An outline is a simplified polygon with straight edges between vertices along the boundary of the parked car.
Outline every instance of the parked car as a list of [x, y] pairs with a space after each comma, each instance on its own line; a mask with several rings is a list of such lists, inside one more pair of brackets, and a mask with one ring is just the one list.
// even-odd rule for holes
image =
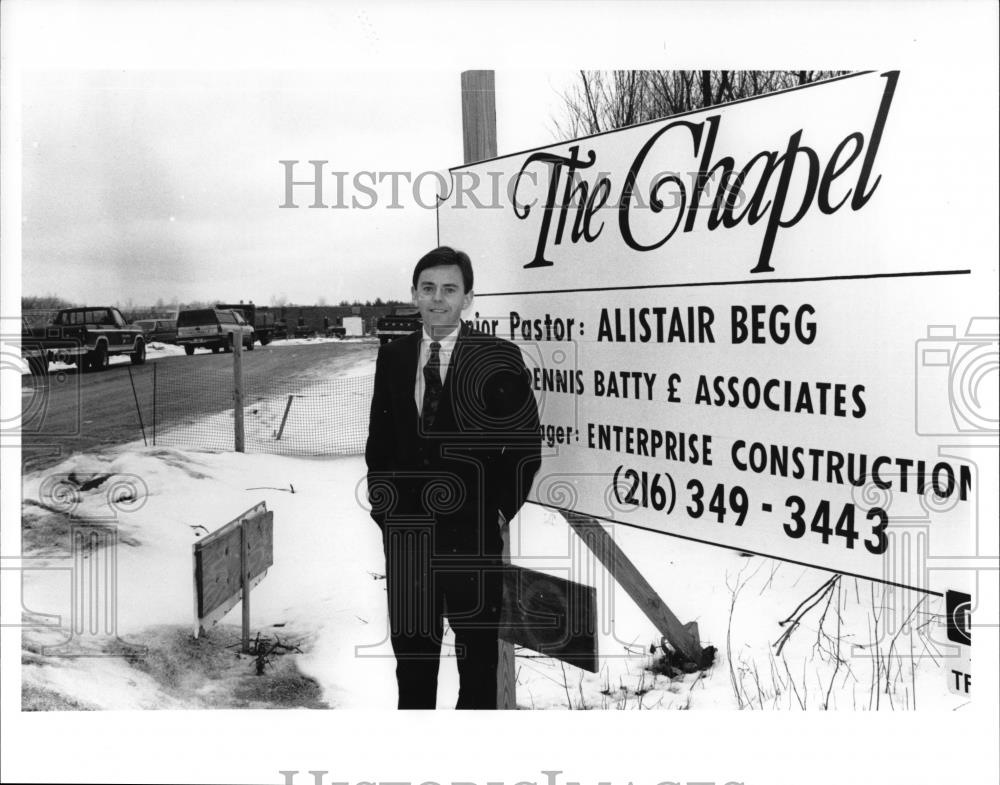
[[230, 352], [238, 340], [247, 350], [254, 350], [254, 328], [246, 322], [239, 313], [230, 309], [207, 308], [201, 309], [182, 310], [178, 315], [176, 344], [183, 346], [187, 355], [192, 355], [196, 348], [206, 348], [216, 353], [223, 350]]
[[266, 306], [258, 306], [252, 303], [226, 304], [216, 304], [216, 309], [233, 310], [241, 314], [244, 320], [253, 327], [255, 339], [260, 341], [261, 345], [267, 345], [276, 335], [276, 321], [275, 313]]
[[49, 362], [75, 363], [80, 371], [103, 370], [108, 367], [110, 356], [128, 354], [133, 364], [143, 364], [146, 358], [146, 341], [141, 329], [134, 325], [128, 324], [118, 309], [113, 307], [78, 307], [59, 310], [46, 327], [30, 328], [25, 321], [22, 325], [22, 353], [34, 373], [46, 373]]
[[134, 325], [138, 327], [143, 331], [147, 344], [154, 341], [165, 343], [175, 343], [177, 336], [177, 320], [173, 319], [144, 319], [135, 321]]

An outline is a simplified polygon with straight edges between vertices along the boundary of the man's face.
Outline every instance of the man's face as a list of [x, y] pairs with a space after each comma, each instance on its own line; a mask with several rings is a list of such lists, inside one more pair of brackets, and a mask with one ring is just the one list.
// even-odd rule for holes
[[456, 265], [435, 266], [420, 272], [416, 287], [411, 289], [414, 304], [419, 310], [426, 330], [433, 337], [440, 337], [452, 331], [459, 323], [462, 311], [470, 306], [473, 298], [473, 291], [465, 292], [461, 269]]

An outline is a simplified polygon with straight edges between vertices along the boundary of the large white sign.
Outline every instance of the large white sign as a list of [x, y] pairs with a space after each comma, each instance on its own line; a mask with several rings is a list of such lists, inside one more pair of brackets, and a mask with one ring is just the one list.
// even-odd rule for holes
[[860, 74], [454, 169], [452, 194], [439, 211], [440, 242], [468, 251], [476, 267], [476, 300], [466, 319], [522, 347], [540, 404], [547, 454], [532, 492], [532, 501], [701, 541], [935, 592], [934, 558], [974, 558], [983, 536], [995, 538], [996, 500], [980, 489], [997, 472], [997, 259], [981, 254], [994, 244], [979, 206], [963, 203], [963, 185], [978, 174], [957, 163], [968, 158], [958, 115], [953, 137], [941, 138], [941, 119], [929, 124], [919, 80], [888, 71]]

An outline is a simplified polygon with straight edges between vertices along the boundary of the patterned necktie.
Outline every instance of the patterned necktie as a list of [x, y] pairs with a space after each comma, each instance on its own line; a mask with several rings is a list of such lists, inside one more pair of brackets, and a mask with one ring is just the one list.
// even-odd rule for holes
[[423, 429], [426, 433], [432, 427], [439, 404], [443, 387], [440, 372], [440, 343], [435, 341], [430, 343], [430, 354], [428, 360], [423, 369], [425, 385], [421, 418]]

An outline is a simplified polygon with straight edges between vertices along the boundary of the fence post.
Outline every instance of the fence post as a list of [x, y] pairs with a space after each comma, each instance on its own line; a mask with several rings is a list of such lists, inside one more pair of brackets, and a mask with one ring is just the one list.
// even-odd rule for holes
[[242, 356], [242, 334], [238, 337], [234, 335], [232, 348], [233, 354], [234, 388], [234, 448], [236, 452], [245, 452], [244, 413], [244, 386]]
[[139, 402], [134, 382], [134, 378], [131, 370], [131, 366], [128, 366], [128, 371], [138, 418], [144, 443], [144, 446], [148, 446], [141, 410], [141, 406]]
[[156, 416], [157, 394], [157, 364], [153, 363], [153, 382], [152, 405], [152, 441], [154, 446], [156, 446]]
[[240, 524], [240, 558], [242, 603], [241, 634], [241, 652], [249, 655], [250, 605], [250, 593], [251, 589], [250, 580], [249, 538], [248, 523], [247, 519], [241, 519]]
[[[495, 94], [495, 76], [492, 70], [469, 70], [461, 73], [461, 85], [463, 152], [464, 163], [468, 164], [495, 157], [497, 153]], [[497, 696], [497, 709], [516, 709], [516, 677], [513, 645], [506, 641], [498, 640]], [[509, 527], [504, 534], [505, 549], [502, 558], [504, 564], [509, 564]]]

